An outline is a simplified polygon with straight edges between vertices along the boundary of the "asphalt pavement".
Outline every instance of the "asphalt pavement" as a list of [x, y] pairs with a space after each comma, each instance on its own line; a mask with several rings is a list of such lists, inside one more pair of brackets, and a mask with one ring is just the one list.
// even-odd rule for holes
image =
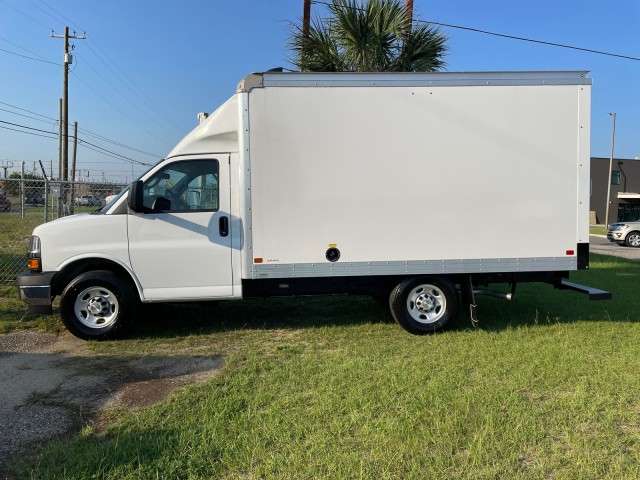
[[590, 235], [590, 252], [600, 254], [616, 256], [634, 260], [640, 260], [640, 248], [636, 248], [621, 246], [613, 242], [610, 242], [605, 236], [597, 235]]
[[[89, 344], [66, 333], [58, 335], [41, 332], [15, 332], [0, 335], [0, 479], [9, 478], [6, 469], [7, 462], [14, 454], [26, 450], [35, 442], [42, 442], [74, 432], [97, 419], [100, 411], [109, 408], [135, 409], [159, 402], [178, 386], [204, 381], [217, 373], [223, 365], [222, 357], [206, 355], [197, 346], [191, 351], [174, 352], [175, 345], [158, 343], [155, 347], [159, 353], [153, 355], [95, 354]], [[160, 353], [171, 349], [172, 354]]]

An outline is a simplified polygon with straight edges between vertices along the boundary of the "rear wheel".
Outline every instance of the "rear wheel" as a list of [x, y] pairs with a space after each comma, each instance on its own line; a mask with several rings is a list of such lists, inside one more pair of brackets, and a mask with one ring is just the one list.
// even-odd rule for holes
[[112, 338], [120, 334], [133, 319], [138, 305], [138, 300], [132, 286], [115, 273], [108, 271], [92, 271], [81, 274], [68, 284], [61, 296], [60, 309], [62, 321], [72, 334], [82, 339], [102, 340]]
[[629, 233], [625, 239], [625, 244], [630, 247], [639, 248], [640, 246], [640, 232], [635, 231], [630, 233]]
[[433, 277], [420, 277], [405, 280], [394, 289], [390, 296], [389, 303], [392, 314], [397, 323], [412, 334], [423, 334], [437, 331], [443, 329], [455, 319], [459, 310], [458, 295], [455, 287], [449, 280]]

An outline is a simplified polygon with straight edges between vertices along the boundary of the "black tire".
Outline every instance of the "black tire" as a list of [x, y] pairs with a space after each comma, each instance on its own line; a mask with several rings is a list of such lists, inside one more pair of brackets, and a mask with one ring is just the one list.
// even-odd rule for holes
[[459, 311], [458, 295], [454, 284], [445, 279], [430, 277], [409, 278], [399, 284], [392, 292], [389, 298], [389, 304], [393, 317], [397, 323], [410, 333], [417, 335], [425, 334], [442, 330], [454, 321]]
[[71, 281], [64, 290], [61, 297], [60, 310], [62, 321], [70, 332], [77, 337], [86, 340], [104, 340], [114, 338], [123, 333], [124, 329], [132, 323], [138, 308], [139, 301], [133, 287], [118, 275], [110, 271], [91, 271], [82, 274]]
[[629, 247], [635, 248], [639, 248], [640, 246], [640, 232], [636, 231], [633, 231], [628, 234], [625, 239], [625, 244]]

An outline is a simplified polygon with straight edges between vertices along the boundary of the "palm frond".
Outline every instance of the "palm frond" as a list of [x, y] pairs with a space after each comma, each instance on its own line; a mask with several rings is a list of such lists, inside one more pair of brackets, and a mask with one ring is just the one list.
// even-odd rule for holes
[[303, 71], [434, 71], [443, 67], [447, 38], [437, 29], [425, 23], [414, 22], [411, 29], [407, 13], [401, 0], [370, 0], [365, 3], [354, 0], [333, 0], [328, 8], [330, 16], [325, 19], [315, 18], [306, 37], [303, 33], [301, 25], [294, 25], [288, 48], [295, 54], [291, 62]]

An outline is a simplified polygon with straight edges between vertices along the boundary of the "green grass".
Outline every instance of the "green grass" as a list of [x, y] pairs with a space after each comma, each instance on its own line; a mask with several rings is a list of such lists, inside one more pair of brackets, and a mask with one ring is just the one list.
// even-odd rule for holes
[[217, 308], [169, 306], [145, 310], [145, 319], [127, 340], [94, 344], [96, 353], [156, 354], [189, 351], [225, 355], [224, 371], [205, 384], [181, 389], [156, 407], [115, 415], [116, 421], [100, 433], [86, 427], [79, 435], [53, 442], [17, 459], [12, 466], [17, 477], [46, 478], [418, 478], [480, 479], [485, 478], [639, 478], [640, 472], [640, 301], [637, 292], [640, 271], [638, 262], [594, 255], [591, 271], [575, 273], [573, 280], [613, 291], [613, 302], [590, 302], [586, 296], [541, 285], [520, 284], [513, 302], [484, 297], [478, 298], [481, 329], [474, 332], [463, 315], [450, 331], [419, 338], [402, 331], [372, 299], [360, 298], [275, 299], [222, 304]]
[[590, 234], [601, 235], [605, 235], [607, 234], [607, 230], [606, 226], [602, 225], [591, 225], [590, 228], [589, 232]]
[[39, 315], [34, 315], [28, 314], [25, 303], [21, 301], [17, 293], [17, 288], [13, 285], [0, 285], [0, 334], [4, 334], [20, 330], [36, 330], [47, 331], [53, 333], [59, 333], [64, 330], [64, 326], [57, 316]]

